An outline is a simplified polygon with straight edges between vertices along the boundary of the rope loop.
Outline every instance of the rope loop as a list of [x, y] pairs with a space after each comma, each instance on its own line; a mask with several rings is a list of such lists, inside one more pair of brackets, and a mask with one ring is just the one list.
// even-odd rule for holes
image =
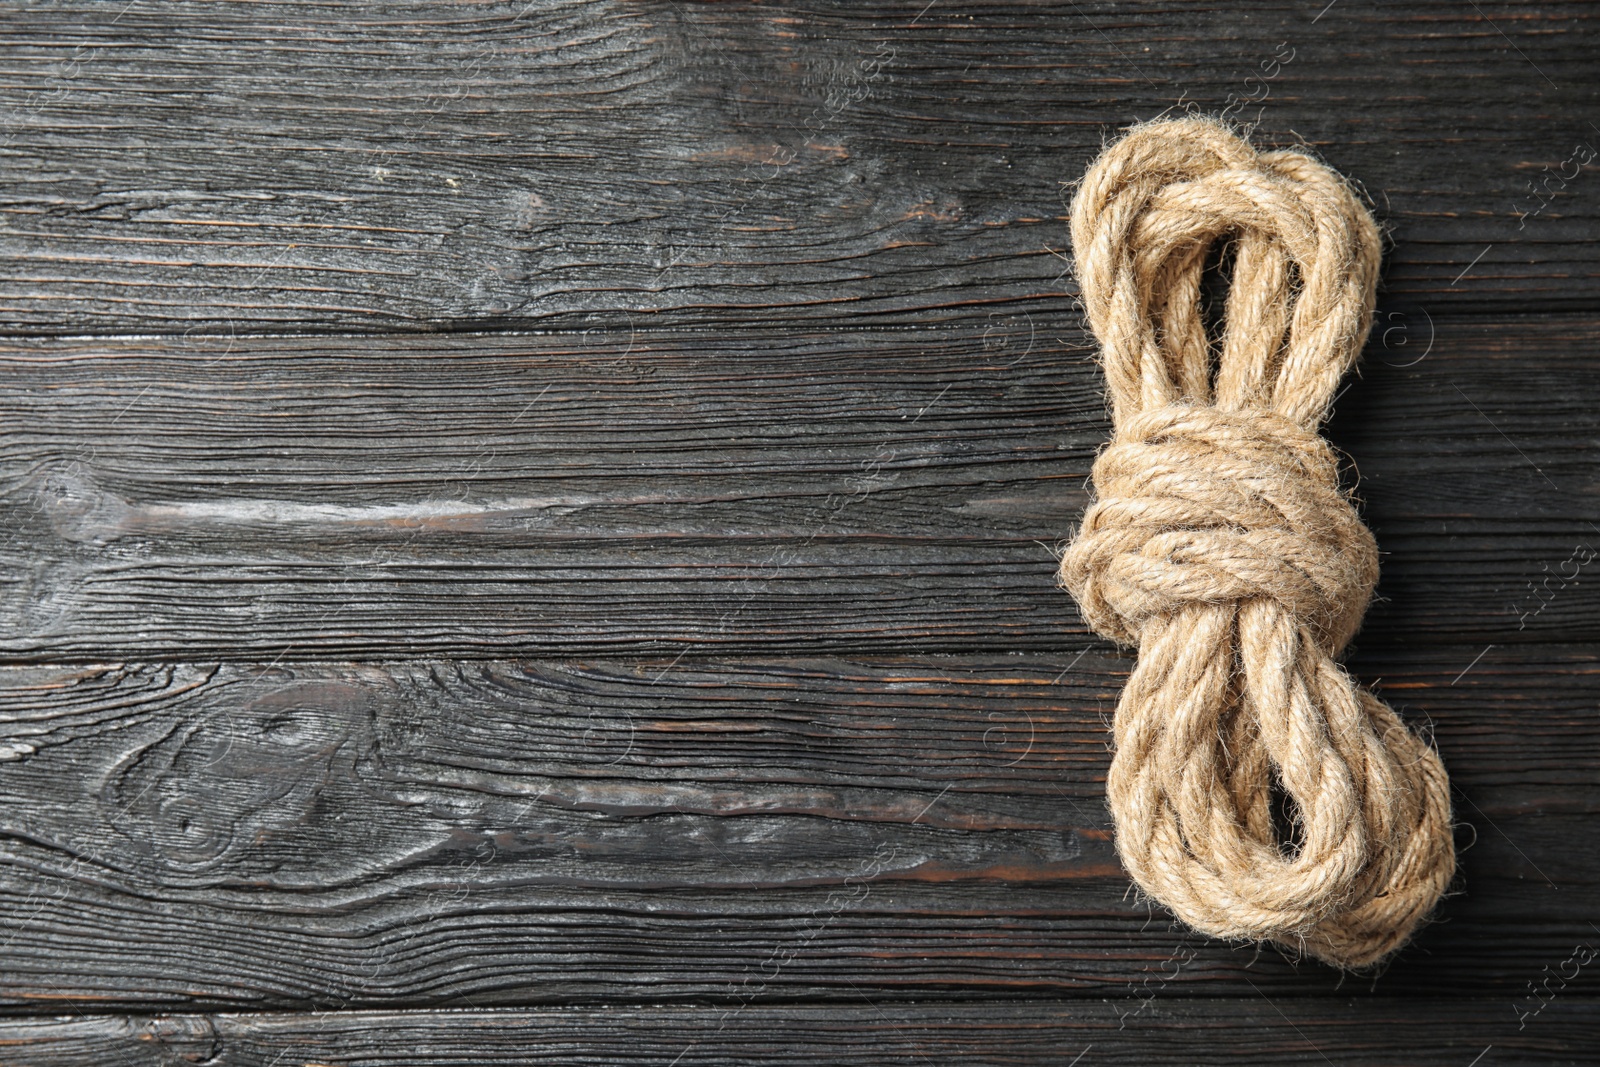
[[[1339, 484], [1335, 454], [1318, 432], [1339, 381], [1356, 359], [1370, 327], [1380, 256], [1378, 227], [1340, 176], [1298, 150], [1258, 152], [1217, 121], [1189, 118], [1138, 125], [1094, 162], [1074, 198], [1070, 225], [1083, 303], [1102, 350], [1115, 434], [1093, 465], [1096, 498], [1062, 560], [1060, 575], [1094, 631], [1140, 651], [1119, 703], [1108, 792], [1122, 862], [1142, 888], [1196, 928], [1216, 936], [1276, 941], [1342, 967], [1371, 966], [1403, 944], [1436, 903], [1455, 872], [1448, 780], [1436, 753], [1334, 661], [1360, 625], [1379, 573], [1376, 544]], [[1216, 340], [1208, 334], [1201, 305], [1202, 280], [1213, 245], [1232, 240], [1232, 278]], [[1271, 817], [1277, 792], [1293, 804], [1294, 832], [1283, 840]]]

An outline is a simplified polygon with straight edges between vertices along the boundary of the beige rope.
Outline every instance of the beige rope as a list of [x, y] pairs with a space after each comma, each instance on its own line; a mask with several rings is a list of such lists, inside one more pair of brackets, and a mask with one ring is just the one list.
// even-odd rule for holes
[[[1122, 862], [1141, 888], [1195, 928], [1217, 937], [1273, 940], [1347, 969], [1373, 964], [1406, 942], [1453, 877], [1455, 867], [1448, 779], [1436, 753], [1333, 661], [1359, 627], [1378, 574], [1376, 543], [1339, 487], [1336, 459], [1318, 431], [1339, 380], [1356, 358], [1369, 330], [1380, 256], [1379, 234], [1369, 214], [1338, 175], [1298, 150], [1260, 153], [1215, 121], [1189, 118], [1135, 126], [1091, 166], [1072, 204], [1071, 232], [1083, 302], [1102, 351], [1116, 433], [1092, 468], [1097, 497], [1062, 561], [1060, 575], [1095, 632], [1140, 650], [1117, 709], [1108, 794]], [[1209, 342], [1199, 300], [1207, 251], [1225, 237], [1233, 239], [1233, 270], [1219, 343]], [[1274, 787], [1292, 800], [1297, 834], [1280, 841], [1271, 819]]]

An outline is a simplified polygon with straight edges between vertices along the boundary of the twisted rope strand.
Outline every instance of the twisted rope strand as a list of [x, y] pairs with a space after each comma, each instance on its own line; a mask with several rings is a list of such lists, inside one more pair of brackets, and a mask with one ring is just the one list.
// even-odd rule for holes
[[[1300, 151], [1258, 152], [1218, 122], [1191, 118], [1136, 126], [1091, 166], [1071, 206], [1071, 232], [1084, 307], [1102, 351], [1115, 432], [1093, 467], [1096, 497], [1062, 560], [1060, 576], [1095, 632], [1138, 649], [1138, 660], [1118, 704], [1108, 792], [1122, 862], [1143, 890], [1208, 935], [1278, 942], [1346, 969], [1372, 965], [1402, 945], [1431, 910], [1456, 870], [1447, 779], [1437, 754], [1334, 661], [1358, 629], [1378, 576], [1377, 546], [1338, 484], [1337, 461], [1318, 431], [1339, 381], [1354, 362], [1370, 328], [1380, 257], [1378, 228], [1339, 175]], [[1199, 304], [1207, 252], [1220, 240], [1233, 241], [1232, 279], [1219, 342], [1209, 342]], [[1271, 817], [1274, 788], [1293, 800], [1296, 840], [1281, 840]]]

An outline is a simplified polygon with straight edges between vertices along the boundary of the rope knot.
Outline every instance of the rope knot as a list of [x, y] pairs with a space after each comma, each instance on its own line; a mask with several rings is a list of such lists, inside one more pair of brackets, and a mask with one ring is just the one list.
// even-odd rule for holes
[[1062, 575], [1095, 632], [1133, 646], [1149, 618], [1173, 615], [1184, 603], [1237, 603], [1257, 597], [1283, 605], [1331, 655], [1342, 649], [1358, 627], [1378, 576], [1377, 544], [1339, 489], [1334, 453], [1320, 436], [1272, 413], [1230, 412], [1207, 406], [1171, 405], [1132, 416], [1094, 464], [1096, 498], [1062, 563]]
[[[1370, 326], [1380, 256], [1377, 225], [1338, 174], [1298, 151], [1258, 152], [1216, 121], [1186, 119], [1136, 126], [1092, 165], [1072, 202], [1071, 232], [1084, 310], [1101, 347], [1115, 434], [1093, 466], [1096, 499], [1061, 562], [1061, 576], [1093, 630], [1140, 650], [1115, 716], [1116, 750], [1106, 785], [1120, 859], [1139, 886], [1199, 930], [1221, 937], [1275, 940], [1345, 968], [1373, 964], [1405, 943], [1455, 873], [1448, 780], [1437, 754], [1333, 660], [1358, 628], [1378, 575], [1375, 542], [1339, 488], [1336, 458], [1318, 431], [1340, 379], [1354, 362]], [[1207, 330], [1200, 300], [1209, 251], [1231, 241], [1232, 273], [1220, 330]], [[1293, 812], [1294, 830], [1286, 841], [1272, 815], [1280, 796]]]

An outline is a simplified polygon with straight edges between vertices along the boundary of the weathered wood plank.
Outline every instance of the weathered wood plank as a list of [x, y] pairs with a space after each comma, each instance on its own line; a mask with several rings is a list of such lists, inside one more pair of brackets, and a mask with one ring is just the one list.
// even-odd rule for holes
[[[858, 332], [846, 352], [828, 332], [646, 333], [564, 338], [272, 339], [243, 342], [16, 341], [0, 346], [0, 508], [0, 655], [15, 659], [389, 656], [394, 649], [449, 654], [1083, 648], [1087, 639], [1069, 598], [1055, 587], [1053, 549], [1082, 515], [1090, 462], [1107, 435], [1100, 372], [1075, 321], [1019, 316], [979, 329]], [[1367, 516], [1388, 555], [1364, 641], [1600, 640], [1600, 607], [1581, 580], [1599, 545], [1600, 370], [1592, 356], [1600, 325], [1593, 317], [1433, 321], [1415, 313], [1385, 312], [1362, 379], [1351, 382], [1329, 433], [1359, 467]]]
[[[1332, 993], [1340, 981], [1330, 970], [1189, 935], [1128, 894], [1100, 799], [1108, 758], [1106, 724], [1127, 660], [1065, 654], [884, 660], [456, 662], [277, 665], [13, 667], [0, 670], [0, 721], [8, 760], [0, 763], [0, 1006], [19, 1012], [62, 1001], [100, 1010], [173, 1007], [270, 1008], [544, 1003], [670, 997], [953, 999], [1031, 994], [1118, 996], [1156, 976], [1189, 994]], [[1600, 861], [1595, 834], [1600, 748], [1591, 725], [1598, 666], [1592, 647], [1526, 646], [1510, 661], [1463, 647], [1371, 656], [1359, 666], [1412, 722], [1436, 736], [1458, 791], [1464, 880], [1418, 943], [1366, 990], [1387, 994], [1494, 993], [1513, 1001], [1590, 934]], [[1600, 990], [1591, 968], [1567, 982], [1573, 994]]]
[[679, 325], [785, 318], [827, 324], [982, 320], [993, 308], [1041, 312], [1068, 302], [1061, 181], [1075, 179], [1114, 127], [1182, 105], [1229, 113], [1277, 144], [1308, 140], [1366, 188], [1395, 236], [1387, 286], [1410, 300], [1464, 309], [1589, 307], [1600, 266], [1600, 183], [1592, 174], [1600, 15], [1589, 2], [1344, 4], [1173, 5], [1149, 3], [935, 5], [917, 15], [905, 6], [543, 2], [365, 5], [359, 11], [293, 3], [108, 5], [84, 0], [12, 8], [0, 54], [6, 184], [0, 191], [0, 329], [11, 333], [380, 330], [535, 324], [571, 327], [653, 320]]
[[834, 1005], [720, 1007], [620, 1006], [590, 1009], [345, 1012], [292, 1015], [166, 1015], [146, 1017], [70, 1017], [0, 1021], [0, 1046], [13, 1067], [95, 1064], [119, 1067], [195, 1062], [222, 1067], [267, 1067], [356, 1063], [380, 1067], [462, 1064], [649, 1064], [704, 1067], [735, 1065], [894, 1064], [1037, 1064], [1218, 1065], [1346, 1064], [1367, 1067], [1462, 1067], [1475, 1061], [1497, 1065], [1588, 1065], [1600, 1033], [1600, 1004], [1587, 997], [1558, 1000], [1522, 1031], [1501, 999], [1271, 999], [1262, 994], [1239, 999], [1162, 997], [1140, 1011], [1141, 999], [1064, 1004], [1018, 1001], [977, 1006], [876, 1004], [860, 1000]]

